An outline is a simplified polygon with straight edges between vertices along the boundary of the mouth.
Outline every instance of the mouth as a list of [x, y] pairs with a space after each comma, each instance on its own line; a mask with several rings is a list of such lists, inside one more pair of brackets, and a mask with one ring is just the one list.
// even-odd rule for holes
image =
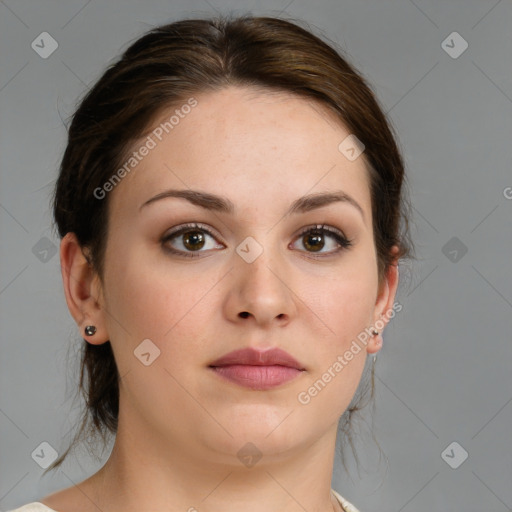
[[262, 351], [251, 348], [246, 348], [229, 353], [214, 361], [209, 365], [210, 369], [223, 379], [244, 387], [256, 390], [265, 390], [279, 386], [296, 378], [305, 371], [304, 367], [288, 353], [278, 348]]

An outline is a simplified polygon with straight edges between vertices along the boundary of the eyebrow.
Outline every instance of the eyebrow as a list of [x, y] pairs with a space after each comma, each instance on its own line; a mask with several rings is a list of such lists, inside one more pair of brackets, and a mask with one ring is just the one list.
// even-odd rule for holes
[[[228, 198], [200, 191], [188, 189], [169, 189], [154, 196], [143, 203], [139, 208], [139, 210], [162, 199], [169, 198], [182, 198], [199, 207], [221, 213], [232, 214], [235, 212], [235, 206]], [[360, 205], [354, 198], [342, 191], [335, 191], [335, 192], [311, 194], [301, 197], [294, 201], [284, 216], [297, 213], [304, 213], [338, 202], [350, 204], [358, 210], [364, 221], [365, 215], [363, 210]]]

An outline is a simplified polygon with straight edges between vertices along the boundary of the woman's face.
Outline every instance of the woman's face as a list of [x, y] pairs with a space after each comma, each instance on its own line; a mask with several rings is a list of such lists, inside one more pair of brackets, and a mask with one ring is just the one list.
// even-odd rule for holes
[[[150, 148], [109, 194], [109, 228], [105, 264], [105, 277], [100, 296], [102, 323], [111, 342], [120, 375], [120, 420], [139, 426], [179, 450], [225, 457], [228, 462], [249, 441], [264, 454], [276, 454], [306, 446], [332, 430], [351, 400], [359, 382], [367, 353], [379, 350], [371, 338], [366, 344], [357, 339], [392, 304], [395, 286], [378, 289], [376, 255], [373, 240], [369, 179], [362, 157], [348, 159], [338, 147], [350, 133], [319, 107], [295, 96], [233, 87], [217, 92], [194, 95], [197, 105], [180, 110], [179, 121], [166, 130], [156, 130], [134, 147], [137, 151], [144, 143]], [[305, 370], [295, 372], [291, 380], [267, 389], [255, 389], [227, 379], [211, 368], [210, 363], [229, 352], [249, 347], [262, 350], [278, 346], [296, 359]], [[200, 205], [181, 197], [152, 198], [171, 189], [219, 196]], [[322, 194], [343, 194], [351, 200], [305, 202], [308, 207], [290, 209], [299, 199]], [[321, 224], [348, 239], [352, 245], [343, 247], [331, 232], [301, 234], [303, 229]], [[173, 230], [191, 222], [201, 225], [184, 233], [169, 236]], [[175, 113], [175, 107], [161, 116], [163, 122]], [[232, 211], [218, 207], [222, 202], [232, 206]], [[317, 382], [317, 391], [308, 391]]]

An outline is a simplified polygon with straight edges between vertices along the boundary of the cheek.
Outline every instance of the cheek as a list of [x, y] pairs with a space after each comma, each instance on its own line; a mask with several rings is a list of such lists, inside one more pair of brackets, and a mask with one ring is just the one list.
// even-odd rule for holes
[[373, 296], [373, 288], [360, 279], [350, 282], [346, 282], [332, 290], [327, 313], [331, 320], [333, 329], [340, 348], [345, 344], [348, 338], [352, 339], [358, 335], [364, 328], [369, 327], [369, 322], [371, 318], [374, 305]]
[[[326, 334], [323, 338], [323, 355], [324, 364], [333, 361], [338, 356], [346, 352], [358, 338], [362, 338], [366, 328], [370, 327], [373, 309], [372, 288], [360, 280], [354, 281], [340, 282], [338, 286], [330, 285], [328, 299], [318, 297], [316, 301], [311, 304], [311, 308], [323, 322], [326, 326], [323, 330]], [[357, 354], [363, 353], [354, 348], [353, 352]], [[364, 344], [359, 343], [364, 350]]]
[[[301, 387], [302, 394], [297, 397], [299, 403], [309, 411], [315, 410], [330, 417], [331, 421], [336, 421], [350, 403], [359, 383], [367, 356], [366, 345], [369, 336], [365, 329], [370, 328], [373, 312], [376, 281], [376, 271], [372, 272], [370, 267], [363, 265], [353, 272], [340, 272], [337, 278], [326, 281], [319, 279], [314, 296], [309, 291], [308, 308], [309, 322], [308, 337], [315, 339], [313, 361], [310, 375], [305, 386]], [[308, 290], [306, 282], [302, 294]]]
[[324, 277], [313, 282], [305, 282], [302, 294], [311, 312], [312, 318], [316, 318], [315, 323], [320, 330], [319, 335], [324, 332], [325, 343], [330, 351], [343, 349], [347, 343], [367, 328], [371, 323], [375, 302], [377, 276], [371, 265], [361, 265], [356, 268], [347, 266], [345, 269], [341, 269], [335, 277], [328, 278]]
[[[193, 349], [193, 345], [201, 343], [200, 337], [211, 308], [207, 311], [208, 298], [203, 295], [218, 281], [215, 277], [202, 273], [183, 270], [170, 273], [164, 272], [161, 259], [153, 264], [148, 253], [144, 254], [132, 253], [124, 253], [123, 258], [119, 258], [119, 264], [112, 265], [107, 269], [109, 273], [107, 311], [106, 318], [113, 348], [117, 350], [120, 364], [133, 365], [133, 351], [144, 339], [150, 339], [161, 352], [160, 362], [177, 360], [184, 361]], [[182, 338], [186, 339], [186, 343], [172, 343]], [[129, 344], [130, 350], [126, 349]]]

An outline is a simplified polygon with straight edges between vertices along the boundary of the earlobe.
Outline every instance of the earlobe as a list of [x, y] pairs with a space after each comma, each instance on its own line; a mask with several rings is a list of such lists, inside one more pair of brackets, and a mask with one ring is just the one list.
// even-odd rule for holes
[[379, 351], [382, 347], [383, 341], [382, 337], [382, 333], [380, 331], [376, 333], [378, 334], [373, 335], [367, 345], [367, 353], [370, 354], [374, 354]]
[[[84, 255], [81, 247], [74, 233], [69, 232], [63, 237], [60, 247], [60, 255], [61, 271], [65, 296], [69, 311], [79, 327], [81, 336], [93, 344], [100, 344], [108, 341], [108, 334], [105, 329], [104, 314], [98, 301], [97, 278], [96, 274]], [[95, 326], [94, 334], [88, 334], [84, 331], [87, 326]]]

